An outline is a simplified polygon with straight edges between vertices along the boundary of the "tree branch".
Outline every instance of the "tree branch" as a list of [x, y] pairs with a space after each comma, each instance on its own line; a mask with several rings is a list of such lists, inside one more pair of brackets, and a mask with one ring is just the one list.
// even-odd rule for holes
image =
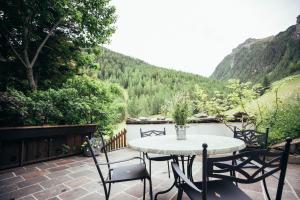
[[61, 17], [54, 25], [50, 30], [48, 34], [46, 36], [42, 42], [39, 46], [36, 52], [34, 57], [33, 58], [30, 64], [31, 68], [33, 66], [37, 59], [41, 50], [49, 38], [53, 33], [54, 31], [62, 20]]
[[[21, 62], [26, 68], [26, 63], [25, 62], [20, 55], [12, 45], [10, 42], [8, 37], [2, 32], [1, 34], [3, 35], [3, 36], [7, 41], [12, 50], [20, 61], [21, 61]], [[3, 29], [4, 29], [3, 25], [2, 28]], [[7, 34], [9, 34], [8, 31]]]

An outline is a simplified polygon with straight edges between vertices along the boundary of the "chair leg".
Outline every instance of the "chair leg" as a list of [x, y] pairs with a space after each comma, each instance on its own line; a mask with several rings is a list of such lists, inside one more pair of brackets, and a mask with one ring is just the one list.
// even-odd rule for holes
[[146, 186], [146, 179], [144, 179], [143, 182], [143, 200], [145, 200]]
[[108, 192], [107, 198], [109, 199], [110, 194], [111, 190], [111, 183], [109, 183]]
[[149, 160], [149, 171], [150, 177], [152, 177], [151, 174], [152, 174], [151, 170], [152, 172], [151, 165], [151, 160]]
[[150, 200], [154, 199], [153, 198], [152, 184], [151, 177], [149, 179], [149, 190]]
[[271, 200], [268, 190], [267, 186], [266, 181], [265, 179], [261, 180], [263, 181], [263, 184], [266, 195], [268, 199], [269, 200]]
[[167, 161], [168, 169], [168, 176], [170, 179], [170, 171], [169, 160]]
[[182, 189], [178, 189], [177, 200], [181, 200], [182, 199], [183, 191]]

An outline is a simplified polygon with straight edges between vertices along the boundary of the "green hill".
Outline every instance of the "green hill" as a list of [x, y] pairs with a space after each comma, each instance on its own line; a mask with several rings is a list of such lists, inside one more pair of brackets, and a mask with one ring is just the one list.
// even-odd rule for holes
[[300, 72], [300, 16], [298, 16], [297, 24], [290, 27], [287, 30], [280, 33], [275, 36], [268, 37], [263, 39], [247, 39], [244, 43], [240, 44], [237, 48], [233, 49], [231, 54], [227, 55], [216, 68], [210, 78], [221, 80], [227, 80], [232, 78], [244, 81], [250, 81], [258, 83], [258, 82], [262, 83], [265, 78], [272, 82], [276, 80], [279, 80], [290, 75], [297, 74]]
[[[257, 99], [252, 102], [248, 103], [245, 107], [246, 112], [249, 113], [257, 118], [258, 129], [263, 130], [268, 127], [270, 130], [270, 143], [275, 143], [284, 140], [286, 137], [299, 138], [300, 136], [300, 75], [293, 75], [295, 76], [290, 76], [278, 81], [274, 82], [269, 90], [263, 95]], [[227, 115], [232, 116], [233, 114], [243, 110], [241, 108], [237, 108], [226, 112]]]
[[105, 48], [102, 49], [100, 56], [96, 59], [100, 66], [98, 78], [104, 80], [108, 80], [112, 82], [117, 83], [124, 87], [127, 91], [128, 95], [128, 109], [129, 115], [134, 117], [139, 116], [146, 116], [159, 114], [164, 103], [172, 98], [177, 93], [183, 92], [192, 93], [196, 84], [207, 90], [210, 93], [215, 90], [220, 90], [224, 89], [223, 83], [219, 81], [203, 77], [199, 75], [178, 71], [163, 68], [151, 65], [141, 60], [137, 59], [117, 53]]
[[[300, 103], [300, 75], [293, 75], [295, 76], [290, 76], [276, 82], [272, 83], [271, 88], [267, 90], [265, 94], [261, 96], [253, 102], [249, 103], [245, 106], [245, 109], [253, 113], [257, 113], [258, 111], [258, 105], [262, 106], [269, 110], [273, 109], [276, 105], [276, 91], [277, 93], [277, 98], [279, 99], [279, 103], [284, 104], [293, 104]], [[226, 112], [229, 116], [239, 111], [242, 111], [241, 108], [236, 108], [234, 109]]]

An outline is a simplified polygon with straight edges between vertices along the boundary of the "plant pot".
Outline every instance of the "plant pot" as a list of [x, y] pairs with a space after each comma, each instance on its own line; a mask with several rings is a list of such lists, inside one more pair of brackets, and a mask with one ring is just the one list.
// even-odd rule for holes
[[[90, 149], [89, 151], [89, 147], [88, 149], [87, 147], [83, 149], [83, 155], [87, 157], [91, 157], [92, 155]], [[95, 156], [96, 156], [100, 155], [101, 151], [100, 149], [95, 149], [94, 147], [94, 152]]]
[[177, 140], [186, 140], [186, 127], [187, 129], [186, 125], [175, 125]]

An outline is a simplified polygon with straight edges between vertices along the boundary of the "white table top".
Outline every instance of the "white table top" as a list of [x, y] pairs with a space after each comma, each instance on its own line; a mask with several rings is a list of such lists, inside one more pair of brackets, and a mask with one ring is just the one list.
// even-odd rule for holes
[[246, 146], [244, 142], [238, 139], [223, 136], [207, 135], [187, 135], [187, 140], [177, 140], [175, 135], [167, 135], [163, 136], [159, 136], [147, 137], [132, 140], [128, 142], [129, 147], [135, 150], [150, 153], [169, 155], [186, 155], [184, 156], [193, 155], [202, 155], [203, 147], [202, 149], [202, 144], [205, 143], [208, 145], [207, 151], [209, 155], [213, 155], [230, 153], [244, 149]]

